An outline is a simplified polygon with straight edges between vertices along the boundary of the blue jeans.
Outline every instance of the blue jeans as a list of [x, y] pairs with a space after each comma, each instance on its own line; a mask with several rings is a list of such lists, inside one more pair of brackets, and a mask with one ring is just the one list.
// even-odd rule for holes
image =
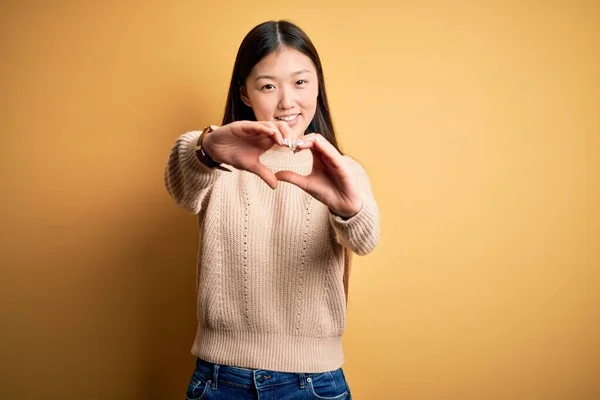
[[186, 393], [186, 400], [215, 399], [222, 400], [307, 400], [311, 399], [340, 400], [351, 400], [350, 390], [345, 378], [342, 368], [332, 371], [320, 373], [292, 373], [263, 370], [255, 370], [215, 364], [197, 358], [195, 370], [188, 385]]

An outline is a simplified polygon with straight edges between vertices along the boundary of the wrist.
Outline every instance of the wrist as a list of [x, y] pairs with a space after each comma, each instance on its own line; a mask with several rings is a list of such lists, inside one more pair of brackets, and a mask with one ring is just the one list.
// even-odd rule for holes
[[220, 164], [221, 162], [219, 161], [213, 156], [212, 141], [208, 134], [201, 134], [198, 140], [197, 147], [198, 150], [202, 149], [206, 157], [216, 163]]
[[219, 127], [214, 125], [210, 125], [204, 129], [200, 135], [196, 144], [195, 149], [197, 157], [202, 163], [210, 168], [214, 168], [226, 171], [230, 171], [230, 170], [222, 166], [220, 162], [214, 159], [206, 148], [207, 144], [206, 140], [214, 130], [218, 129]]
[[355, 207], [353, 207], [341, 210], [334, 210], [330, 208], [330, 212], [339, 217], [345, 220], [346, 220], [350, 219], [358, 214], [362, 209], [363, 205], [362, 201], [360, 201], [360, 203]]

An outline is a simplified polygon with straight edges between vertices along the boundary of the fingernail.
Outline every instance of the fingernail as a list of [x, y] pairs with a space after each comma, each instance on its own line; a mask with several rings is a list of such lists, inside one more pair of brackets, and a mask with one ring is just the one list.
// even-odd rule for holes
[[283, 145], [287, 145], [287, 139], [285, 138], [284, 137], [282, 141]]
[[298, 146], [302, 145], [304, 143], [301, 140], [297, 140], [293, 150], [294, 152], [294, 153], [300, 150], [299, 148], [298, 150]]

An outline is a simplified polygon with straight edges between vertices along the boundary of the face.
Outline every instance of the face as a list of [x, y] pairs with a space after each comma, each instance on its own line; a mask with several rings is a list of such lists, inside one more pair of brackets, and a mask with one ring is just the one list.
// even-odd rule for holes
[[255, 65], [241, 90], [242, 99], [246, 105], [252, 108], [258, 121], [285, 121], [291, 129], [293, 134], [292, 140], [302, 136], [315, 114], [319, 89], [317, 71], [310, 58], [299, 52], [285, 47], [278, 51], [272, 53]]

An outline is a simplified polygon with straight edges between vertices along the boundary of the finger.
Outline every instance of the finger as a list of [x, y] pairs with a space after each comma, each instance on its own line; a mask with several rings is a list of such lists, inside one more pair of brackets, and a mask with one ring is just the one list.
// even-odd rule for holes
[[315, 141], [320, 140], [325, 140], [325, 139], [321, 134], [315, 133], [309, 133], [311, 134], [306, 134], [300, 137], [297, 142], [297, 147], [299, 150], [302, 149], [312, 148], [314, 144]]
[[254, 121], [241, 121], [240, 125], [242, 132], [246, 135], [260, 135], [269, 137], [274, 142], [278, 144], [282, 142], [280, 133], [276, 126], [272, 125], [271, 126], [260, 122]]
[[283, 136], [281, 131], [277, 125], [273, 122], [269, 121], [261, 121], [257, 122], [257, 123], [269, 128], [273, 133], [273, 137], [275, 142], [281, 146], [284, 146]]
[[277, 126], [283, 137], [285, 139], [284, 144], [290, 145], [291, 141], [294, 141], [292, 129], [289, 126], [287, 122], [281, 121], [279, 122], [275, 122], [276, 127]]
[[278, 180], [274, 173], [269, 169], [265, 166], [259, 162], [256, 163], [247, 168], [247, 171], [254, 173], [258, 176], [269, 185], [272, 189], [276, 188], [278, 184]]
[[342, 156], [336, 148], [320, 134], [314, 133], [303, 136], [299, 145], [298, 143], [297, 149], [311, 149], [315, 155], [318, 155], [322, 157], [323, 161], [332, 166], [338, 168], [343, 168]]
[[281, 181], [287, 182], [295, 185], [306, 191], [308, 187], [308, 177], [300, 175], [296, 173], [289, 171], [280, 171], [275, 174], [276, 178]]

